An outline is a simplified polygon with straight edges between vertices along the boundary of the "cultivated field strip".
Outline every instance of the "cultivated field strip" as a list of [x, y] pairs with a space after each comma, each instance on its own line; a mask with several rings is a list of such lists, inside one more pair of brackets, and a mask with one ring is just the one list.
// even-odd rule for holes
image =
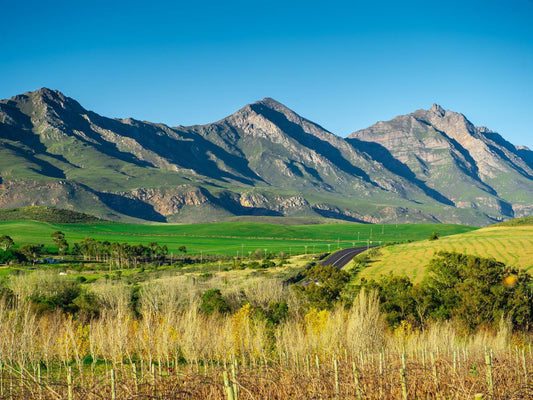
[[456, 252], [483, 257], [493, 258], [504, 263], [509, 266], [529, 270], [533, 268], [533, 226], [523, 226], [519, 227], [490, 227], [471, 232], [444, 237], [433, 241], [425, 241], [396, 245], [382, 248], [369, 267], [360, 274], [364, 277], [373, 277], [391, 272], [397, 274], [403, 274], [420, 280], [423, 276], [423, 271], [430, 260], [438, 251]]

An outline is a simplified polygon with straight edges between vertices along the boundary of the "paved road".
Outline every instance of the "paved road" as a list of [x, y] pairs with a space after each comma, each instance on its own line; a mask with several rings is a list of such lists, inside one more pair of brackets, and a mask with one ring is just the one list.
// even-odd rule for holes
[[349, 262], [357, 255], [367, 250], [367, 246], [363, 247], [356, 247], [343, 249], [334, 253], [327, 258], [319, 262], [319, 264], [324, 266], [327, 265], [332, 265], [340, 269], [344, 267]]

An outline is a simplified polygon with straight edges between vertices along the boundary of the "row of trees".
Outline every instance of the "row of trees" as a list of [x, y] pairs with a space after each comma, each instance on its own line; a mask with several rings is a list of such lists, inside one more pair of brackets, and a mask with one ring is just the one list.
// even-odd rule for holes
[[[118, 268], [128, 268], [132, 267], [136, 268], [140, 263], [151, 263], [156, 262], [160, 264], [164, 261], [168, 253], [168, 249], [166, 245], [161, 246], [155, 242], [150, 242], [147, 246], [140, 244], [133, 245], [126, 243], [103, 241], [99, 241], [89, 237], [78, 243], [75, 243], [70, 254], [75, 254], [82, 255], [85, 261], [90, 261], [105, 262]], [[182, 246], [181, 251], [186, 253], [186, 248]]]
[[[156, 242], [152, 242], [147, 245], [139, 244], [132, 245], [128, 243], [101, 241], [88, 237], [79, 242], [75, 243], [71, 247], [67, 241], [64, 233], [60, 231], [55, 231], [50, 235], [57, 249], [57, 255], [64, 255], [81, 256], [86, 261], [106, 262], [118, 268], [136, 268], [139, 264], [154, 263], [161, 264], [165, 259], [168, 253], [168, 249], [166, 245], [160, 245]], [[20, 262], [31, 261], [35, 262], [44, 252], [44, 245], [24, 244], [17, 247], [11, 237], [3, 234], [0, 238], [0, 262], [4, 263], [11, 262]], [[183, 255], [187, 251], [185, 246], [180, 246], [179, 250]]]

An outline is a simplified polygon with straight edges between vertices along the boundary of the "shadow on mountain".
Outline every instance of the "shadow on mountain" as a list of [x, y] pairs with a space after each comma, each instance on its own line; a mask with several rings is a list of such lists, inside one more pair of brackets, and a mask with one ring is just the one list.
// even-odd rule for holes
[[[483, 132], [482, 134], [491, 141], [499, 146], [504, 148], [510, 152], [514, 154], [518, 154], [526, 163], [531, 169], [532, 167], [528, 161], [521, 156], [520, 152], [526, 150], [517, 150], [516, 147], [507, 141], [497, 133], [493, 132]], [[529, 179], [533, 179], [533, 176], [518, 165], [514, 162], [498, 147], [488, 143], [489, 148], [500, 157], [512, 165], [515, 170]]]
[[[33, 156], [34, 153], [44, 155], [56, 160], [67, 165], [72, 168], [79, 168], [72, 164], [61, 155], [49, 153], [45, 145], [40, 141], [40, 137], [32, 131], [33, 125], [30, 117], [23, 113], [11, 103], [2, 105], [1, 111], [3, 111], [16, 121], [16, 125], [1, 124], [0, 138], [18, 142], [29, 148], [29, 150], [24, 149], [13, 146], [9, 149], [16, 150], [23, 157], [32, 161], [39, 165], [43, 164], [43, 172], [49, 176], [54, 177], [61, 178], [65, 177], [62, 171], [48, 162], [38, 159]], [[44, 172], [45, 170], [51, 173]]]
[[128, 216], [156, 222], [166, 222], [166, 218], [162, 215], [155, 211], [153, 206], [144, 202], [111, 193], [95, 192], [103, 203], [115, 211]]
[[429, 187], [421, 180], [417, 178], [415, 174], [408, 166], [394, 158], [387, 148], [378, 143], [362, 141], [355, 138], [347, 138], [346, 141], [355, 148], [364, 152], [372, 155], [372, 157], [390, 171], [406, 179], [414, 184], [419, 188], [429, 197], [443, 204], [454, 206], [454, 203], [437, 191]]
[[526, 164], [532, 169], [533, 169], [533, 151], [526, 149], [520, 149], [516, 150], [517, 153]]
[[505, 201], [500, 199], [499, 201], [498, 199], [498, 203], [502, 214], [509, 217], [514, 218], [515, 216], [514, 210], [511, 204]]
[[443, 131], [439, 130], [425, 120], [416, 119], [421, 123], [426, 125], [440, 134], [450, 142], [455, 150], [463, 156], [464, 160], [460, 159], [453, 151], [451, 155], [454, 160], [455, 164], [463, 173], [471, 178], [480, 185], [479, 188], [488, 193], [495, 196], [498, 196], [495, 190], [484, 182], [481, 179], [479, 175], [479, 169], [476, 162], [467, 149], [466, 149], [458, 142]]
[[[227, 152], [196, 133], [188, 130], [177, 132], [170, 128], [164, 129], [157, 125], [132, 120], [132, 124], [127, 124], [119, 120], [113, 120], [91, 113], [91, 118], [102, 126], [120, 135], [134, 140], [145, 149], [166, 160], [183, 168], [192, 170], [207, 177], [225, 181], [234, 181], [253, 186], [254, 181], [263, 181], [248, 167], [247, 160]], [[236, 173], [223, 170], [217, 164], [217, 159]]]
[[235, 198], [233, 194], [228, 192], [224, 192], [215, 197], [210, 197], [210, 199], [218, 205], [222, 207], [230, 212], [235, 215], [244, 216], [282, 216], [284, 215], [280, 212], [262, 207], [245, 207], [240, 204]]
[[313, 150], [325, 158], [344, 172], [353, 176], [358, 176], [370, 184], [375, 185], [370, 179], [368, 175], [361, 169], [355, 166], [343, 157], [339, 149], [327, 142], [315, 136], [304, 131], [301, 126], [288, 120], [285, 115], [277, 111], [271, 109], [261, 104], [252, 104], [250, 107], [257, 113], [263, 115], [275, 124], [292, 138], [301, 144], [301, 145]]
[[347, 221], [350, 222], [363, 223], [367, 223], [367, 222], [344, 214], [339, 211], [335, 210], [326, 210], [320, 209], [313, 207], [312, 209], [318, 214], [323, 217]]
[[[249, 161], [242, 152], [242, 150], [235, 145], [231, 147], [238, 155], [234, 154], [230, 151], [227, 150], [222, 146], [217, 145], [207, 138], [212, 134], [213, 134], [220, 138], [230, 136], [237, 138], [241, 135], [233, 126], [225, 122], [211, 124], [204, 126], [198, 127], [198, 135], [201, 139], [200, 143], [207, 148], [209, 152], [213, 154], [233, 170], [238, 172], [238, 174], [244, 177], [248, 177], [250, 181], [245, 183], [253, 185], [253, 181], [266, 183], [263, 178], [256, 174], [249, 166]], [[190, 136], [192, 132], [188, 131]], [[235, 139], [236, 144], [237, 139]]]
[[45, 175], [49, 177], [60, 179], [65, 179], [66, 177], [63, 171], [50, 163], [41, 159], [37, 158], [33, 153], [29, 151], [12, 145], [8, 143], [4, 143], [0, 145], [12, 151], [22, 158], [26, 160], [30, 163], [35, 164], [39, 168], [29, 167], [29, 168], [39, 174]]
[[[91, 127], [91, 123], [78, 114], [73, 115], [69, 113], [62, 113], [61, 119], [69, 129], [61, 130], [66, 134], [74, 137], [78, 140], [104, 154], [128, 163], [134, 164], [141, 167], [156, 167], [151, 163], [139, 158], [135, 155], [125, 151], [120, 150], [115, 143], [105, 140], [102, 136], [102, 134], [96, 131]], [[97, 116], [97, 114], [91, 112], [87, 112], [88, 115]], [[82, 132], [85, 137], [75, 132], [76, 131]]]

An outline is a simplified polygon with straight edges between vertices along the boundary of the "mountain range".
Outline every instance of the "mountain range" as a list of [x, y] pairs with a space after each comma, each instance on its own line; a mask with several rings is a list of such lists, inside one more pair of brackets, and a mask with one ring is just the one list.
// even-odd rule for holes
[[300, 116], [271, 97], [248, 105], [222, 120], [204, 125], [170, 127], [165, 125], [132, 119], [111, 119], [87, 110], [76, 101], [55, 90], [43, 88], [0, 101], [0, 208], [45, 205], [85, 212], [107, 219], [129, 222], [208, 222], [248, 217], [259, 221], [263, 217], [317, 217], [369, 223], [418, 222], [444, 222], [484, 225], [510, 218], [530, 215], [533, 210], [533, 152], [526, 148], [513, 145], [491, 130], [475, 126], [462, 114], [446, 110], [437, 105], [373, 125], [343, 138]]

